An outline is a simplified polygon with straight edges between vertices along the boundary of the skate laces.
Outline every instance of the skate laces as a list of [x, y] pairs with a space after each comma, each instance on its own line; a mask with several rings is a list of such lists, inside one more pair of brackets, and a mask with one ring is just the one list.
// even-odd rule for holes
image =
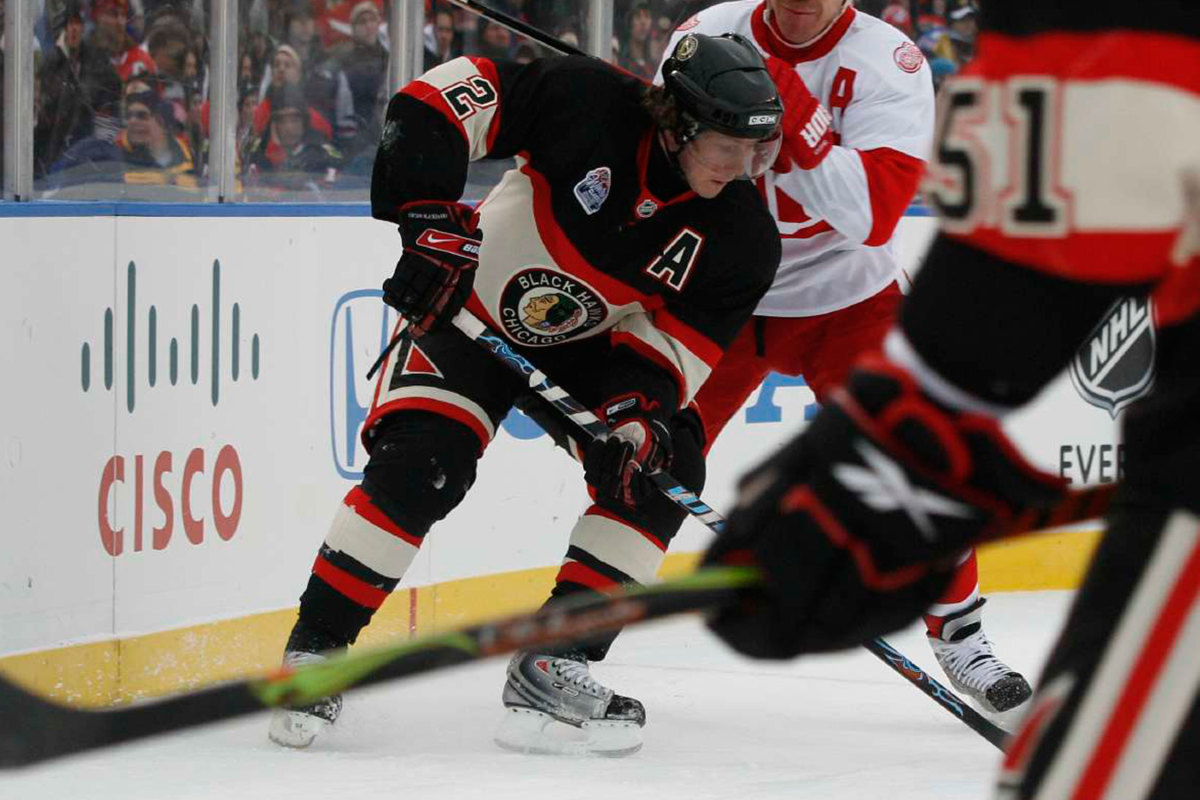
[[598, 695], [603, 693], [607, 690], [590, 675], [587, 664], [570, 659], [561, 658], [555, 660], [554, 666], [560, 677], [587, 692]]
[[991, 644], [981, 630], [956, 641], [948, 642], [937, 640], [935, 644], [939, 659], [947, 673], [964, 685], [978, 691], [984, 691], [996, 681], [1012, 672], [1011, 668], [998, 659], [994, 654]]

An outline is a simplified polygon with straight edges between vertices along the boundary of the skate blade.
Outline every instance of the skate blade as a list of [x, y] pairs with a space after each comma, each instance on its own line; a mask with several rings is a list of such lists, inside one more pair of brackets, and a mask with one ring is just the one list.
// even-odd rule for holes
[[1016, 731], [1031, 705], [1030, 698], [1018, 705], [1005, 711], [994, 710], [988, 702], [971, 696], [969, 700], [979, 713], [992, 723], [1010, 734]]
[[313, 715], [301, 712], [278, 709], [272, 713], [268, 734], [269, 739], [280, 746], [297, 749], [301, 749], [309, 747], [317, 736], [331, 726], [329, 722]]
[[636, 723], [598, 720], [584, 722], [578, 727], [562, 722], [543, 712], [526, 708], [508, 707], [493, 739], [499, 747], [513, 752], [544, 755], [622, 757], [635, 753], [643, 747], [641, 728]]

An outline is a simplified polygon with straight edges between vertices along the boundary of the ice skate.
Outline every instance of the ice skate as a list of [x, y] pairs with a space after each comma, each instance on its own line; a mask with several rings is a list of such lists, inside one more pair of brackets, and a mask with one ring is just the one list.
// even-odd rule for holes
[[[282, 746], [292, 748], [305, 748], [312, 744], [316, 737], [335, 722], [342, 710], [342, 698], [340, 694], [335, 694], [310, 705], [290, 708], [278, 708], [273, 711], [268, 733], [270, 740]], [[318, 653], [291, 651], [285, 653], [283, 667], [295, 667], [325, 661], [326, 657]]]
[[589, 673], [587, 661], [582, 657], [560, 657], [530, 653], [519, 653], [510, 661], [502, 700], [506, 708], [505, 716], [494, 738], [500, 747], [513, 751], [538, 754], [624, 756], [637, 752], [642, 746], [641, 729], [645, 722], [645, 711], [640, 701], [619, 695], [596, 681]]
[[954, 689], [974, 700], [983, 711], [1000, 723], [1012, 723], [1032, 694], [1032, 690], [1024, 677], [997, 658], [981, 626], [981, 609], [986, 600], [982, 598], [965, 610], [945, 617], [939, 636], [928, 637], [935, 656]]

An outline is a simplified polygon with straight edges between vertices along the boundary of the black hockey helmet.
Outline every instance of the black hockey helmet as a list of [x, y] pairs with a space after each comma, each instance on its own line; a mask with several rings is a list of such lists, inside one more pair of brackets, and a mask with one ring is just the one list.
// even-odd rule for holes
[[776, 134], [783, 112], [781, 100], [760, 54], [750, 42], [740, 35], [728, 33], [720, 36], [689, 34], [681, 39], [663, 66], [662, 73], [665, 88], [677, 105], [683, 119], [681, 138], [685, 142], [705, 127], [738, 138], [766, 139]]

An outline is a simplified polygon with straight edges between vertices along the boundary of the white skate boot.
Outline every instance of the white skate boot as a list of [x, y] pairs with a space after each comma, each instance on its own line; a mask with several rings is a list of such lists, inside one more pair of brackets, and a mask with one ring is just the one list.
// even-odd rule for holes
[[494, 738], [495, 742], [503, 748], [519, 752], [540, 754], [624, 756], [637, 752], [642, 746], [641, 729], [645, 722], [645, 709], [638, 700], [618, 695], [591, 677], [586, 660], [581, 657], [560, 657], [530, 653], [518, 653], [509, 664], [502, 700], [506, 708], [505, 716]]
[[981, 627], [981, 609], [986, 601], [982, 598], [965, 610], [945, 617], [940, 636], [928, 636], [930, 644], [939, 663], [954, 689], [974, 700], [985, 713], [1002, 723], [1012, 723], [1032, 694], [1032, 690], [1024, 677], [998, 659]]
[[[339, 693], [307, 706], [275, 709], [272, 714], [268, 734], [270, 740], [282, 746], [292, 748], [304, 748], [309, 746], [319, 734], [331, 726], [339, 716], [343, 702]], [[326, 657], [322, 654], [298, 651], [285, 652], [283, 663], [284, 667], [294, 667], [326, 661]]]

